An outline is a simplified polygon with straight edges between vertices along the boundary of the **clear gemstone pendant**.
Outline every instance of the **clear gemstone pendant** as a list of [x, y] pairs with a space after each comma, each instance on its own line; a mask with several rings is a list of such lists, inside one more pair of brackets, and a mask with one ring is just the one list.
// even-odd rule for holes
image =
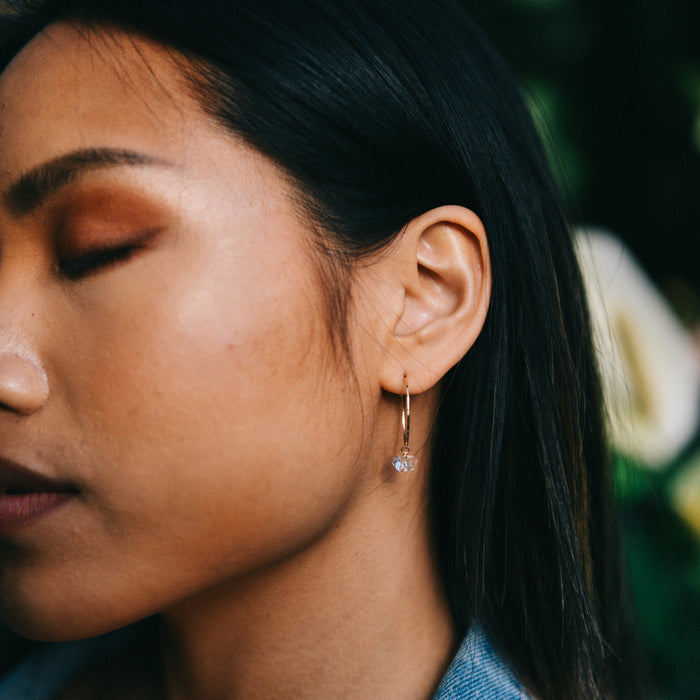
[[405, 453], [401, 455], [393, 458], [392, 463], [397, 472], [405, 472], [414, 471], [417, 465], [417, 460], [415, 456]]

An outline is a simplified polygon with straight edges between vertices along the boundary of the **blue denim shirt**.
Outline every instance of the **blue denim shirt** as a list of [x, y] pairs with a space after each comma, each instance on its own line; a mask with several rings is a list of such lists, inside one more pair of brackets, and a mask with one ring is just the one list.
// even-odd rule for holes
[[[132, 632], [125, 630], [89, 640], [51, 644], [27, 660], [0, 683], [0, 700], [52, 700], [82, 668], [117, 649], [127, 642]], [[432, 700], [527, 700], [531, 698], [492, 648], [483, 633], [474, 627], [464, 640]]]

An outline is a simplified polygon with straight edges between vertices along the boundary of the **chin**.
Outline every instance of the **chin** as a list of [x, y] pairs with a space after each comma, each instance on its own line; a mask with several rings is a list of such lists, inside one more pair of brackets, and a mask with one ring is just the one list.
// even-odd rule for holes
[[52, 611], [29, 604], [14, 604], [4, 599], [0, 601], [0, 620], [13, 632], [28, 639], [44, 642], [57, 642], [74, 641], [102, 635], [128, 625], [137, 620], [130, 619], [123, 620], [110, 615], [102, 614], [98, 611], [61, 609], [59, 604]]

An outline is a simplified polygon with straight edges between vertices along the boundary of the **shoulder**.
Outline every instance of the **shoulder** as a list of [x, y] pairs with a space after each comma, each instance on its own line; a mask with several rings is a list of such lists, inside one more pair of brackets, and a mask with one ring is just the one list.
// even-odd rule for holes
[[532, 696], [527, 692], [504, 662], [492, 647], [482, 630], [474, 626], [462, 643], [437, 690], [433, 700], [532, 700]]

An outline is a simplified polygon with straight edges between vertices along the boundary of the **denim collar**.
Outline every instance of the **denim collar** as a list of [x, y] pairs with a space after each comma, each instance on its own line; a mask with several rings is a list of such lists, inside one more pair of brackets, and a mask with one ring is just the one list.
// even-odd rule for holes
[[526, 691], [492, 647], [482, 630], [477, 626], [473, 626], [461, 645], [438, 688], [432, 700], [532, 700], [532, 696]]

